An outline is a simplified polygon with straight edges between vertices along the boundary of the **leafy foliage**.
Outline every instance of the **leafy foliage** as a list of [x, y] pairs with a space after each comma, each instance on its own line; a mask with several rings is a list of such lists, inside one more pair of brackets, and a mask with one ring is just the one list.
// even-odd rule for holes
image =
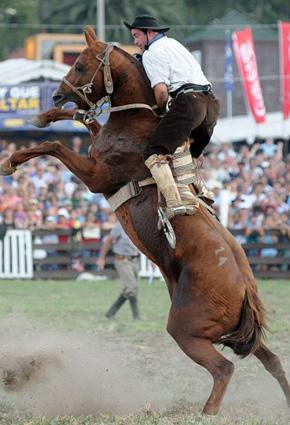
[[203, 0], [185, 0], [187, 11], [187, 21], [191, 24], [204, 24], [216, 18], [221, 18], [228, 10], [235, 9], [243, 13], [246, 13], [255, 19], [260, 23], [268, 23], [275, 24], [279, 20], [290, 20], [290, 12], [288, 0], [241, 0], [237, 1], [231, 0], [221, 0], [218, 2], [214, 0], [207, 0], [206, 2]]
[[23, 47], [25, 37], [26, 37], [36, 31], [34, 26], [32, 25], [39, 22], [38, 12], [39, 0], [15, 0], [12, 2], [9, 0], [1, 0], [0, 11], [0, 59], [6, 59], [9, 53], [16, 48]]
[[[123, 24], [124, 20], [132, 22], [135, 16], [141, 14], [147, 14], [152, 15], [169, 24], [182, 24], [183, 20], [184, 0], [179, 1], [178, 6], [175, 0], [164, 0], [158, 4], [155, 0], [147, 0], [146, 3], [142, 0], [137, 0], [133, 3], [129, 0], [111, 0], [106, 2], [106, 23], [109, 27], [106, 36], [107, 40], [116, 41], [123, 43], [128, 43], [130, 39], [130, 35]], [[97, 1], [85, 0], [81, 2], [77, 0], [64, 0], [60, 4], [58, 0], [52, 0], [50, 3], [50, 13], [49, 18], [50, 22], [68, 24], [78, 23], [84, 26], [88, 24], [96, 25], [97, 7]]]
[[[124, 20], [131, 22], [137, 14], [150, 14], [156, 16], [161, 21], [171, 26], [180, 25], [204, 25], [217, 18], [221, 18], [226, 12], [232, 9], [236, 9], [243, 13], [247, 13], [259, 22], [267, 24], [276, 24], [278, 20], [290, 21], [289, 0], [241, 0], [237, 1], [231, 0], [178, 0], [164, 0], [160, 2], [153, 0], [134, 0], [105, 0], [106, 18], [106, 40], [117, 41], [121, 43], [130, 43], [131, 39], [129, 32], [123, 25]], [[81, 32], [87, 24], [96, 25], [97, 7], [97, 0], [12, 0], [1, 0], [0, 11], [0, 35], [1, 39], [0, 52], [0, 59], [5, 59], [11, 51], [24, 45], [24, 40], [28, 35], [38, 32]], [[189, 36], [188, 31], [173, 29], [169, 34], [182, 40], [183, 36]], [[17, 10], [16, 14], [11, 13], [11, 9]]]

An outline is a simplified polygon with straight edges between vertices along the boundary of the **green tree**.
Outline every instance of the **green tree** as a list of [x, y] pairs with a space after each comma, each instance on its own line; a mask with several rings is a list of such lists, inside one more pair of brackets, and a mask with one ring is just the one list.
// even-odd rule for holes
[[1, 0], [0, 11], [0, 37], [1, 41], [0, 46], [0, 59], [5, 60], [10, 52], [18, 47], [23, 47], [25, 37], [36, 31], [36, 28], [32, 25], [39, 22], [38, 15], [38, 8], [39, 0]]
[[[130, 43], [131, 39], [129, 32], [123, 25], [123, 20], [131, 22], [137, 14], [150, 14], [155, 16], [165, 23], [172, 27], [170, 35], [182, 41], [192, 29], [177, 29], [174, 25], [204, 25], [216, 18], [221, 18], [229, 9], [236, 9], [252, 16], [260, 23], [276, 24], [278, 20], [290, 21], [289, 0], [202, 0], [163, 0], [159, 2], [152, 0], [106, 0], [106, 39], [110, 41], [117, 41], [121, 43]], [[0, 9], [0, 60], [6, 59], [9, 53], [18, 47], [23, 47], [25, 38], [29, 35], [40, 32], [54, 32], [81, 33], [88, 23], [96, 27], [97, 0], [1, 0]]]
[[228, 10], [235, 9], [243, 13], [246, 13], [261, 23], [267, 23], [276, 24], [278, 20], [290, 20], [290, 15], [289, 0], [240, 0], [236, 1], [232, 0], [222, 0], [218, 1], [214, 0], [185, 0], [187, 12], [187, 22], [191, 24], [205, 24], [213, 20], [213, 19], [222, 17]]
[[[164, 0], [158, 3], [154, 0], [137, 0], [133, 3], [129, 0], [107, 0], [105, 5], [106, 15], [106, 24], [108, 27], [106, 33], [106, 39], [112, 41], [117, 41], [125, 44], [131, 40], [130, 35], [123, 24], [124, 20], [131, 22], [137, 14], [149, 14], [155, 16], [165, 23], [178, 25], [183, 23], [183, 18], [182, 13], [185, 10], [183, 0], [179, 1], [178, 3], [174, 0]], [[61, 3], [57, 0], [51, 0], [50, 3], [49, 23], [74, 24], [85, 27], [86, 24], [96, 25], [96, 1], [84, 0], [81, 2], [77, 0], [63, 0]]]

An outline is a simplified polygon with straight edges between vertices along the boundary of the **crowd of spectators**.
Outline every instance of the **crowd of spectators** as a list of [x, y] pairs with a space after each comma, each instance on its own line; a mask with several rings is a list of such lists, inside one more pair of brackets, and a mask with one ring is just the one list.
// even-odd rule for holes
[[[58, 159], [47, 156], [32, 159], [25, 163], [13, 175], [0, 177], [0, 224], [2, 229], [59, 230], [67, 230], [66, 234], [52, 235], [47, 235], [37, 239], [38, 242], [55, 243], [61, 244], [67, 242], [70, 234], [78, 234], [84, 248], [86, 243], [93, 243], [98, 244], [104, 234], [111, 230], [116, 222], [116, 217], [103, 195], [91, 193], [80, 180], [73, 175]], [[16, 148], [16, 144], [0, 139], [0, 161], [6, 159]], [[82, 153], [81, 141], [79, 137], [75, 137], [72, 141], [73, 149]], [[79, 271], [83, 270], [83, 263], [76, 258], [73, 262], [73, 267]], [[97, 250], [92, 249], [88, 250], [84, 249], [83, 256], [97, 255]], [[33, 146], [36, 142], [31, 142], [28, 146]]]
[[[204, 160], [204, 176], [208, 186], [216, 193], [215, 207], [218, 209], [226, 206], [221, 203], [228, 203], [228, 220], [227, 227], [233, 230], [238, 240], [242, 243], [260, 242], [269, 244], [278, 242], [289, 244], [289, 249], [284, 248], [279, 251], [272, 247], [266, 247], [259, 250], [249, 250], [248, 254], [266, 257], [277, 257], [278, 254], [286, 257], [290, 256], [290, 155], [285, 153], [285, 147], [282, 141], [275, 143], [273, 139], [269, 138], [262, 143], [255, 143], [251, 146], [245, 145], [236, 150], [229, 144], [211, 145], [209, 151]], [[266, 266], [262, 264], [255, 267], [260, 269], [266, 267], [274, 269], [280, 267], [289, 270], [289, 265], [285, 264], [281, 266], [273, 264], [272, 266]]]
[[[290, 156], [283, 154], [283, 142], [276, 143], [270, 138], [261, 143], [246, 144], [237, 149], [230, 144], [210, 144], [204, 156], [201, 172], [208, 188], [215, 192], [215, 207], [218, 213], [226, 198], [229, 208], [227, 227], [235, 231], [236, 236], [241, 243], [252, 242], [289, 242], [290, 234]], [[104, 234], [112, 228], [116, 221], [116, 217], [102, 194], [93, 194], [57, 159], [47, 156], [33, 159], [22, 165], [13, 175], [0, 177], [0, 225], [6, 229], [68, 229], [74, 231], [81, 229], [82, 242], [99, 242]], [[20, 145], [0, 138], [0, 161], [6, 159]], [[71, 146], [74, 150], [86, 154], [80, 137], [73, 137]], [[277, 249], [266, 247], [258, 253], [263, 256], [277, 256]], [[61, 243], [66, 241], [67, 236], [60, 234], [55, 242]], [[284, 249], [282, 254], [290, 257], [290, 250]], [[76, 261], [75, 267], [82, 270], [82, 265]], [[269, 228], [275, 232], [268, 232]], [[29, 144], [34, 145], [36, 141]]]

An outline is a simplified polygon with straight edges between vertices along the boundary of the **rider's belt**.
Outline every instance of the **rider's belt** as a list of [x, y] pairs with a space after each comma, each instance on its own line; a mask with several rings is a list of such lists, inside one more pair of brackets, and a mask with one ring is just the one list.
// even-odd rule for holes
[[138, 254], [137, 256], [135, 255], [136, 256], [123, 255], [115, 254], [115, 259], [119, 260], [120, 261], [132, 261], [137, 258], [138, 258]]
[[186, 84], [184, 85], [175, 91], [170, 93], [171, 97], [174, 98], [175, 98], [183, 94], [192, 93], [198, 93], [196, 92], [204, 93], [210, 93], [212, 88], [210, 84], [206, 85], [190, 84]]

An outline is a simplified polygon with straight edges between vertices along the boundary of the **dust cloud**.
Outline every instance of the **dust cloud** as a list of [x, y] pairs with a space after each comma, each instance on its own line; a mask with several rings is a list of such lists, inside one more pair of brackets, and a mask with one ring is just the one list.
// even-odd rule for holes
[[133, 346], [120, 340], [116, 341], [113, 336], [103, 336], [95, 334], [64, 333], [51, 330], [37, 329], [26, 323], [25, 326], [13, 325], [1, 324], [0, 337], [1, 342], [0, 355], [0, 393], [1, 399], [14, 406], [36, 415], [85, 415], [103, 413], [124, 414], [144, 408], [147, 404], [156, 407], [166, 403], [166, 397], [160, 397], [160, 389], [152, 389], [152, 379], [144, 378], [142, 363], [144, 358], [139, 361], [138, 354]]
[[[182, 402], [194, 404], [194, 410], [200, 411], [211, 391], [212, 381], [208, 373], [185, 356], [166, 333], [161, 337], [153, 336], [141, 344], [124, 341], [115, 333], [110, 332], [102, 334], [95, 332], [84, 333], [66, 332], [38, 328], [18, 318], [14, 322], [10, 320], [0, 325], [0, 397], [3, 402], [36, 416], [77, 415], [94, 415], [102, 413], [119, 414], [133, 413], [147, 406], [155, 410], [165, 409]], [[225, 356], [235, 363], [236, 370], [222, 406], [222, 413], [228, 414], [232, 410], [236, 413], [252, 412], [267, 417], [274, 412], [287, 412], [284, 396], [275, 380], [265, 371], [257, 360], [251, 358], [241, 361], [229, 351], [225, 351]], [[290, 373], [290, 364], [282, 359], [286, 370]]]

